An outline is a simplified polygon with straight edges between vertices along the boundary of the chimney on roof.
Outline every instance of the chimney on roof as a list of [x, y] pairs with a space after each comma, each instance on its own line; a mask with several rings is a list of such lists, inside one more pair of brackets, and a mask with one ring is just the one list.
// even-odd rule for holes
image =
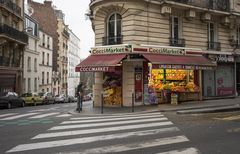
[[44, 3], [46, 5], [51, 7], [52, 5], [52, 0], [45, 0]]

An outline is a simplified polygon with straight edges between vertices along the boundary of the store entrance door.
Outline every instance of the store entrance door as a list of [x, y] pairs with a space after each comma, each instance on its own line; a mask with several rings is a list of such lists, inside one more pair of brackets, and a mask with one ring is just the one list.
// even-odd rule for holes
[[237, 92], [239, 96], [240, 94], [240, 63], [237, 63], [237, 68], [236, 69], [237, 77], [236, 75], [237, 79], [236, 81], [237, 87]]

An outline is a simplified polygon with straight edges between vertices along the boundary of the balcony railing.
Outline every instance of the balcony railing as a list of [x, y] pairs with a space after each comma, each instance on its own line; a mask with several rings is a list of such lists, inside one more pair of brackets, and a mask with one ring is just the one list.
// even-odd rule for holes
[[9, 0], [0, 0], [0, 4], [5, 7], [11, 10], [15, 13], [19, 15], [21, 15], [21, 8], [16, 4]]
[[213, 50], [220, 51], [221, 50], [221, 46], [220, 42], [207, 42], [208, 44], [208, 50]]
[[111, 45], [122, 44], [123, 36], [121, 35], [117, 36], [111, 37], [103, 37], [103, 45]]
[[169, 0], [167, 1], [172, 1], [185, 4], [194, 6], [199, 7], [210, 9], [222, 11], [229, 11], [230, 9], [230, 4], [229, 0]]
[[67, 29], [66, 31], [64, 28], [63, 33], [68, 39], [70, 34], [67, 32]]
[[183, 39], [177, 38], [179, 39], [173, 38], [169, 38], [170, 44], [170, 46], [183, 47], [185, 47], [185, 39]]
[[2, 35], [6, 35], [6, 36], [11, 38], [15, 40], [17, 40], [26, 44], [28, 43], [28, 35], [23, 32], [19, 31], [18, 30], [11, 27], [5, 24], [1, 24], [0, 22], [0, 34]]

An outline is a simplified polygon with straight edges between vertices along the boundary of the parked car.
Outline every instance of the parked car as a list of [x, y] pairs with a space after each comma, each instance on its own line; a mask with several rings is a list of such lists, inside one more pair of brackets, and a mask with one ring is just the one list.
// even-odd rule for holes
[[21, 95], [21, 98], [25, 101], [26, 105], [35, 105], [36, 106], [38, 104], [43, 104], [43, 97], [36, 93], [25, 93]]
[[43, 91], [43, 93], [39, 93], [40, 96], [43, 97], [43, 104], [54, 104], [55, 102], [55, 98], [52, 93], [48, 92], [44, 93]]
[[68, 102], [68, 98], [63, 94], [59, 95], [56, 95], [55, 98], [55, 102], [58, 103], [67, 103]]
[[88, 101], [92, 99], [89, 95], [84, 95], [83, 97], [83, 101]]
[[67, 98], [68, 98], [68, 102], [71, 103], [72, 102], [76, 102], [76, 100], [74, 96], [69, 95]]
[[19, 97], [17, 93], [13, 92], [0, 92], [0, 105], [1, 107], [5, 107], [9, 109], [13, 107], [24, 107], [25, 105], [25, 101], [20, 97]]

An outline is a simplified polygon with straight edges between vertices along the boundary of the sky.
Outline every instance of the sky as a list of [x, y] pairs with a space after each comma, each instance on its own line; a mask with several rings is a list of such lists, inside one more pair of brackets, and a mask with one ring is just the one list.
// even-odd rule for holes
[[[81, 58], [85, 58], [89, 55], [89, 51], [94, 45], [94, 34], [91, 26], [91, 22], [88, 18], [87, 20], [85, 14], [89, 9], [89, 6], [90, 0], [52, 0], [54, 7], [55, 5], [57, 9], [62, 10], [65, 15], [65, 24], [69, 25], [69, 27], [73, 32], [80, 40], [80, 47], [81, 51], [80, 52], [80, 56]], [[42, 3], [45, 1], [43, 0], [32, 0], [36, 2]]]

